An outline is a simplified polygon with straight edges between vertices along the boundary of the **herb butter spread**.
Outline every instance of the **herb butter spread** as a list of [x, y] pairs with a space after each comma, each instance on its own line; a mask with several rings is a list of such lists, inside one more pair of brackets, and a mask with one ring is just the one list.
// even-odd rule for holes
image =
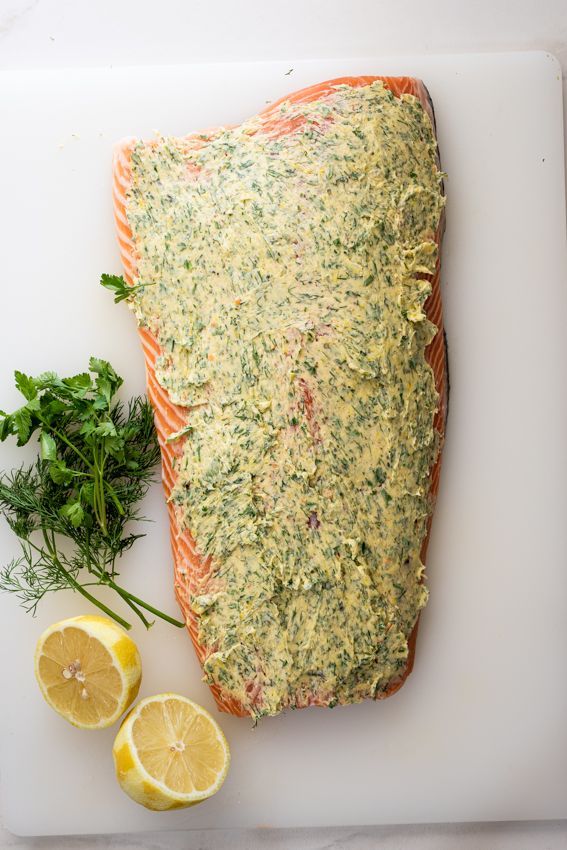
[[430, 510], [429, 478], [440, 445], [433, 423], [439, 399], [425, 350], [437, 331], [422, 309], [432, 286], [422, 275], [435, 271], [436, 234], [443, 202], [434, 135], [429, 118], [415, 96], [394, 97], [380, 81], [358, 88], [341, 85], [325, 100], [280, 104], [276, 121], [288, 124], [287, 133], [263, 125], [261, 117], [197, 140], [166, 138], [133, 147], [127, 213], [137, 254], [137, 284], [153, 284], [135, 292], [131, 301], [140, 324], [153, 332], [162, 350], [155, 375], [174, 403], [187, 408], [187, 426], [180, 434], [173, 499], [181, 526], [191, 531], [201, 555], [211, 560], [191, 603], [199, 618], [199, 640], [207, 649], [205, 676], [257, 716], [305, 703], [309, 695], [329, 706], [379, 696], [403, 671], [408, 654], [408, 639], [427, 597], [420, 554]]

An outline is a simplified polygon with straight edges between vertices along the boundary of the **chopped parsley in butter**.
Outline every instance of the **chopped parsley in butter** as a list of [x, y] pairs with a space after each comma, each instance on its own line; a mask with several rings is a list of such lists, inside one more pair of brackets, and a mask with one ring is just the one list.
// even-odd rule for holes
[[310, 695], [329, 706], [379, 696], [405, 669], [409, 637], [427, 597], [420, 554], [430, 510], [429, 475], [440, 445], [433, 423], [438, 401], [433, 374], [423, 352], [437, 331], [422, 309], [431, 287], [420, 275], [433, 272], [436, 261], [435, 235], [443, 203], [434, 136], [428, 115], [414, 96], [395, 97], [379, 82], [359, 88], [341, 86], [325, 101], [280, 105], [280, 119], [294, 123], [295, 131], [279, 137], [258, 118], [203, 138], [203, 144], [172, 137], [134, 146], [127, 212], [138, 257], [138, 283], [156, 284], [137, 291], [131, 300], [139, 323], [153, 332], [162, 348], [156, 376], [174, 403], [188, 408], [188, 427], [172, 437], [183, 439], [172, 497], [181, 526], [190, 530], [202, 555], [211, 557], [211, 568], [191, 602], [200, 622], [200, 642], [208, 648], [205, 675], [255, 715], [273, 714], [285, 707], [304, 704]]

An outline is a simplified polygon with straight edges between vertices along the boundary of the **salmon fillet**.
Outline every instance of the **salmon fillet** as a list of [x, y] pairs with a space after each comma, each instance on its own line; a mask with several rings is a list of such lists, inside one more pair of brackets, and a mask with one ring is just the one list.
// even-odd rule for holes
[[[171, 542], [174, 562], [175, 592], [199, 661], [202, 666], [213, 648], [202, 643], [199, 632], [199, 616], [191, 605], [191, 600], [213, 569], [212, 558], [200, 556], [199, 541], [193, 539], [190, 529], [183, 527], [178, 511], [170, 498], [176, 481], [175, 463], [183, 451], [183, 438], [171, 441], [167, 438], [185, 428], [188, 415], [187, 408], [175, 404], [156, 378], [156, 362], [162, 353], [153, 331], [147, 327], [138, 327], [145, 360], [149, 398], [155, 411], [155, 421], [162, 457], [162, 476], [169, 514]], [[300, 115], [287, 116], [280, 111], [281, 103], [306, 104], [328, 100], [339, 86], [362, 87], [379, 80], [397, 97], [412, 95], [418, 99], [434, 124], [432, 105], [426, 89], [420, 80], [407, 77], [387, 77], [361, 76], [335, 79], [296, 92], [270, 105], [258, 114], [260, 132], [277, 137], [301, 132], [304, 121]], [[129, 284], [140, 283], [137, 273], [141, 247], [135, 243], [128, 217], [127, 204], [132, 182], [132, 154], [136, 141], [126, 140], [116, 146], [113, 167], [113, 204], [120, 251], [126, 280]], [[425, 356], [433, 371], [435, 384], [439, 399], [433, 426], [442, 444], [447, 408], [447, 370], [439, 275], [439, 255], [433, 275], [419, 275], [430, 281], [432, 290], [424, 306], [426, 317], [437, 327], [437, 333], [427, 347]], [[223, 711], [240, 716], [262, 714], [262, 693], [255, 681], [245, 682], [249, 702], [246, 706], [226, 692], [218, 683], [212, 683], [211, 689], [219, 708]], [[382, 699], [398, 690], [413, 668], [418, 624], [417, 620], [408, 641], [408, 653], [405, 667], [375, 696]], [[431, 507], [421, 551], [421, 560], [425, 563], [433, 505], [438, 490], [441, 465], [441, 450], [429, 472]], [[210, 130], [186, 137], [186, 147], [198, 149], [208, 144], [221, 131]], [[316, 694], [297, 694], [291, 706], [328, 705], [329, 701]], [[308, 416], [317, 417], [307, 392], [305, 399]], [[443, 218], [442, 214], [435, 239], [440, 248]], [[198, 175], [188, 175], [188, 179], [198, 179]]]

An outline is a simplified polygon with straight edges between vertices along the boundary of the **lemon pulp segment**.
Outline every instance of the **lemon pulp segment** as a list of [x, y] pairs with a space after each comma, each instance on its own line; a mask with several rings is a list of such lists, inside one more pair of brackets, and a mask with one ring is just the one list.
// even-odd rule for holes
[[120, 627], [103, 617], [85, 616], [69, 619], [53, 625], [43, 633], [38, 642], [35, 663], [36, 676], [45, 699], [53, 708], [70, 722], [82, 728], [102, 728], [113, 724], [133, 701], [138, 691], [141, 678], [141, 663], [137, 647]]

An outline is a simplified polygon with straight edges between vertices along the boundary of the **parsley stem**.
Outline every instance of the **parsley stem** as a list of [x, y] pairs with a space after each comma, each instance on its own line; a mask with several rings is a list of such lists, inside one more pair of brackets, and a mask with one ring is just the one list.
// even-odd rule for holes
[[[131, 624], [91, 594], [68, 573], [69, 580], [74, 589], [76, 590], [98, 608], [119, 624], [126, 630], [131, 630]], [[62, 571], [66, 572], [64, 568], [61, 566]]]
[[104, 535], [107, 536], [106, 503], [104, 495], [103, 473], [104, 459], [102, 453], [104, 448], [100, 447], [100, 460], [97, 454], [96, 444], [93, 448], [94, 467], [93, 471], [94, 485], [93, 500], [95, 504], [95, 510], [98, 522]]
[[[52, 552], [51, 547], [48, 547], [48, 554], [54, 566], [58, 569], [70, 586], [99, 609], [105, 613], [125, 629], [130, 630], [132, 625], [86, 590], [63, 565], [57, 556]], [[45, 551], [28, 539], [26, 543], [40, 554], [45, 554]]]
[[185, 623], [174, 618], [145, 602], [141, 599], [118, 585], [110, 577], [107, 582], [114, 590], [118, 592], [121, 597], [125, 599], [127, 598], [140, 607], [143, 608], [156, 616], [180, 628], [185, 627]]
[[[90, 601], [94, 605], [109, 616], [126, 630], [131, 630], [131, 624], [91, 594], [69, 574], [67, 574], [69, 581], [73, 588]], [[64, 567], [58, 565], [61, 570], [65, 573], [67, 572]]]
[[118, 498], [114, 489], [107, 480], [106, 482], [104, 482], [105, 486], [108, 491], [110, 496], [116, 507], [116, 508], [121, 516], [125, 515], [124, 509], [119, 499]]
[[127, 594], [124, 594], [117, 590], [120, 596], [138, 617], [142, 622], [144, 626], [148, 629], [154, 624], [145, 617], [143, 612], [129, 599]]
[[42, 418], [40, 418], [43, 427], [49, 430], [77, 454], [89, 469], [92, 471], [93, 467], [84, 454], [60, 431], [52, 426]]

